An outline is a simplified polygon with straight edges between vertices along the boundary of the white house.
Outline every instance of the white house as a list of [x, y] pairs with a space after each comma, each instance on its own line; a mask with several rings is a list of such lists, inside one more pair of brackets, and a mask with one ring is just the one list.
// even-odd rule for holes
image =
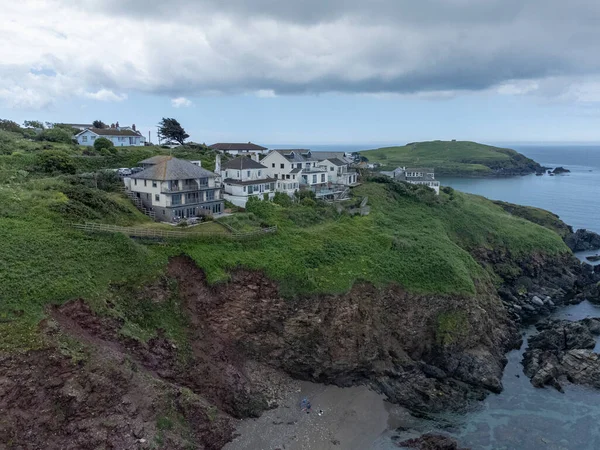
[[276, 179], [269, 176], [265, 166], [254, 159], [244, 156], [239, 156], [221, 165], [221, 177], [223, 181], [224, 198], [237, 206], [245, 207], [248, 200], [252, 195], [261, 199], [267, 198], [272, 199], [276, 190]]
[[132, 127], [91, 128], [88, 128], [82, 131], [75, 136], [79, 144], [85, 146], [93, 146], [95, 140], [101, 137], [109, 139], [115, 146], [141, 146], [145, 145], [146, 140], [144, 136], [132, 126]]
[[326, 168], [328, 182], [348, 186], [355, 186], [358, 182], [358, 174], [356, 170], [348, 168], [348, 162], [336, 158], [332, 158], [320, 161], [320, 165]]
[[381, 173], [400, 181], [404, 181], [411, 184], [427, 186], [431, 188], [439, 195], [440, 189], [440, 182], [435, 179], [434, 169], [430, 168], [413, 168], [399, 167], [391, 172], [383, 172]]
[[291, 195], [300, 188], [301, 177], [301, 173], [304, 167], [308, 162], [306, 158], [302, 157], [300, 152], [306, 152], [306, 150], [287, 151], [273, 150], [266, 155], [261, 162], [266, 168], [266, 172], [268, 176], [276, 180], [276, 191], [285, 192]]
[[178, 159], [171, 156], [156, 156], [138, 163], [144, 170], [124, 179], [125, 187], [141, 201], [145, 208], [154, 211], [158, 220], [171, 221], [176, 217], [186, 218], [206, 214], [218, 214], [224, 212], [224, 204], [222, 199], [221, 186], [217, 175], [188, 161]]
[[250, 142], [246, 143], [216, 143], [209, 146], [210, 149], [216, 150], [222, 153], [226, 152], [233, 155], [250, 155], [255, 153], [258, 154], [265, 154], [269, 151], [267, 148]]

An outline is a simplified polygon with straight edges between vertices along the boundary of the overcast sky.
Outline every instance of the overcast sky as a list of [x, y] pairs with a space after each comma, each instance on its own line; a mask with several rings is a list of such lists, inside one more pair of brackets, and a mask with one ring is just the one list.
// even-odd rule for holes
[[144, 130], [152, 130], [161, 117], [176, 117], [197, 142], [252, 141], [263, 143], [387, 143], [431, 139], [465, 139], [485, 141], [600, 141], [600, 1], [594, 0], [214, 0], [23, 0], [3, 1], [0, 40], [0, 117], [17, 120], [34, 119], [86, 123], [98, 118], [106, 122], [135, 123]]

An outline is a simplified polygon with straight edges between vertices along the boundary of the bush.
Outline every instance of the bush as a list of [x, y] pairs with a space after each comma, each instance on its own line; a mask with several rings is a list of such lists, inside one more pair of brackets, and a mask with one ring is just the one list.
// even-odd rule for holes
[[55, 151], [51, 150], [49, 151], [45, 151], [35, 156], [35, 165], [38, 170], [48, 173], [55, 173], [74, 174], [76, 171], [76, 167], [73, 161], [69, 156], [69, 155], [62, 151]]
[[262, 201], [257, 197], [250, 197], [246, 204], [246, 212], [253, 213], [259, 218], [270, 225], [272, 224], [274, 219], [276, 206], [271, 202], [266, 201]]
[[110, 151], [107, 153], [111, 154], [116, 153], [116, 150], [113, 144], [109, 139], [102, 137], [97, 139], [96, 139], [93, 145], [95, 150], [103, 154], [102, 150], [106, 149], [106, 150]]
[[36, 140], [43, 141], [68, 144], [73, 143], [73, 135], [66, 130], [62, 128], [51, 128], [43, 131], [36, 136]]
[[288, 207], [292, 206], [293, 203], [291, 197], [287, 194], [283, 192], [276, 192], [273, 198], [273, 202], [283, 207]]
[[316, 207], [316, 202], [314, 199], [307, 197], [306, 197], [301, 200], [301, 205], [309, 207]]

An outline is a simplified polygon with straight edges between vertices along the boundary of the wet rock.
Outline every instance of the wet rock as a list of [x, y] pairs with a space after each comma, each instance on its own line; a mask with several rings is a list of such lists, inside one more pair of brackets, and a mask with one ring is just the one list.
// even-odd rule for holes
[[596, 233], [589, 231], [585, 229], [579, 229], [574, 233], [570, 235], [565, 238], [565, 242], [570, 249], [575, 252], [584, 251], [595, 250], [600, 249], [600, 235]]
[[600, 356], [592, 351], [596, 344], [594, 335], [600, 335], [600, 319], [589, 319], [573, 322], [555, 320], [542, 322], [538, 325], [539, 333], [529, 339], [529, 344], [523, 359], [524, 371], [531, 380], [532, 384], [537, 387], [552, 386], [562, 393], [564, 381], [600, 388]]
[[407, 440], [396, 444], [398, 447], [407, 449], [430, 450], [470, 450], [466, 448], [459, 447], [457, 441], [447, 436], [436, 434], [426, 434], [421, 437]]

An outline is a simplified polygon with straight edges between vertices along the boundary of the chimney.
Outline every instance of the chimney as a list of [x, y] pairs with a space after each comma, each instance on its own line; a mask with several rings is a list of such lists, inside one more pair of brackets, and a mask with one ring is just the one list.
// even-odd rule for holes
[[115, 128], [115, 124], [113, 123], [111, 123], [110, 127], [111, 129]]
[[221, 173], [221, 155], [219, 154], [216, 155], [215, 164], [215, 173], [217, 173], [220, 177]]
[[132, 126], [132, 130], [135, 131], [136, 131], [136, 126], [134, 123]]
[[119, 126], [119, 122], [117, 121], [115, 125], [116, 129], [117, 128], [121, 127]]
[[257, 152], [253, 152], [255, 153], [252, 153], [252, 159], [257, 162], [259, 162], [259, 154]]

